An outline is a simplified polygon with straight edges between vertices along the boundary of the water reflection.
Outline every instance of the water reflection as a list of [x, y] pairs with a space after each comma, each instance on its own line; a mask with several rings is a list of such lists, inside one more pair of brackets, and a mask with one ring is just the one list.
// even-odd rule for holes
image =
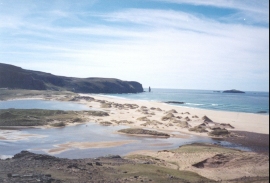
[[58, 101], [39, 100], [37, 99], [26, 99], [24, 100], [14, 100], [4, 101], [0, 101], [0, 109], [7, 109], [11, 108], [20, 109], [38, 109], [57, 110], [89, 110], [89, 107], [85, 105], [81, 104], [74, 103], [70, 102]]
[[[10, 141], [0, 140], [0, 154], [5, 155], [13, 155], [23, 150], [29, 150], [38, 153], [45, 153], [52, 149], [56, 148], [56, 145], [63, 144], [71, 142], [106, 142], [129, 141], [133, 142], [122, 145], [113, 147], [91, 148], [86, 149], [72, 148], [58, 154], [54, 154], [54, 156], [66, 158], [88, 158], [93, 157], [104, 156], [109, 154], [113, 154], [124, 155], [130, 152], [141, 150], [156, 150], [173, 149], [185, 144], [196, 143], [214, 143], [218, 142], [210, 138], [204, 137], [190, 136], [190, 138], [157, 138], [141, 137], [125, 135], [114, 133], [118, 130], [127, 127], [121, 126], [110, 126], [106, 127], [91, 122], [86, 124], [81, 124], [73, 126], [69, 126], [62, 128], [40, 129], [24, 129], [20, 132], [27, 134], [34, 134], [42, 136], [42, 138], [38, 138], [34, 136], [27, 139], [16, 141]], [[225, 144], [228, 146], [230, 144]]]

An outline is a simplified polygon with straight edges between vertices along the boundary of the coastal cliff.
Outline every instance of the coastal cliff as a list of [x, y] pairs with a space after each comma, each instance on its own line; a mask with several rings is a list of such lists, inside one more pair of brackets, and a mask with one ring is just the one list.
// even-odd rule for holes
[[63, 90], [81, 93], [136, 93], [143, 92], [142, 86], [139, 82], [131, 81], [123, 81], [118, 79], [110, 78], [98, 78], [94, 77], [88, 78], [80, 78], [70, 77], [58, 76], [48, 73], [23, 69], [19, 67], [7, 64], [0, 63], [0, 88], [18, 89], [41, 90]]

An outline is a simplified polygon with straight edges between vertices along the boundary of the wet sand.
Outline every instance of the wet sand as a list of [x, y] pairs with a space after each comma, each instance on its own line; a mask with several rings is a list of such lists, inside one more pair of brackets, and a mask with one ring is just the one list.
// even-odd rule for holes
[[262, 153], [269, 154], [269, 134], [263, 134], [251, 132], [241, 131], [234, 131], [235, 134], [240, 137], [229, 137], [225, 139], [227, 141], [232, 143], [239, 144], [246, 147], [250, 148], [252, 151]]
[[71, 149], [76, 148], [81, 149], [98, 148], [114, 147], [123, 145], [132, 143], [136, 143], [136, 141], [130, 140], [125, 140], [127, 141], [122, 141], [104, 142], [67, 142], [69, 143], [54, 145], [57, 147], [46, 151], [48, 152], [46, 153], [53, 154], [58, 154]]

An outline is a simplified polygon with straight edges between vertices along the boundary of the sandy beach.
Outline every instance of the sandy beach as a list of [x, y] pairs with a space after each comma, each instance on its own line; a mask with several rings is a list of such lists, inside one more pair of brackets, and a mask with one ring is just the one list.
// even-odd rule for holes
[[[236, 112], [218, 111], [184, 107], [171, 105], [159, 102], [149, 101], [130, 100], [126, 99], [110, 97], [109, 96], [91, 95], [79, 94], [82, 96], [87, 96], [92, 97], [96, 100], [92, 101], [79, 100], [79, 102], [87, 105], [93, 108], [100, 109], [109, 112], [110, 115], [103, 118], [92, 118], [95, 122], [118, 120], [125, 120], [133, 122], [127, 125], [137, 127], [142, 127], [142, 124], [146, 122], [148, 118], [151, 121], [155, 120], [163, 124], [152, 124], [146, 126], [149, 128], [153, 128], [161, 130], [172, 131], [180, 131], [186, 133], [193, 133], [195, 132], [191, 132], [186, 128], [182, 128], [178, 126], [173, 124], [173, 119], [178, 119], [181, 121], [187, 121], [190, 126], [193, 127], [198, 125], [204, 122], [203, 117], [206, 116], [212, 120], [209, 125], [212, 125], [216, 123], [223, 124], [229, 124], [234, 128], [228, 128], [232, 131], [244, 131], [265, 134], [269, 134], [269, 115], [256, 114], [248, 113]], [[111, 103], [120, 104], [134, 104], [139, 107], [132, 109], [128, 106], [118, 107], [103, 107], [99, 101], [111, 104]], [[174, 117], [168, 120], [164, 121], [161, 119], [169, 113], [173, 113]], [[146, 117], [147, 119], [140, 121], [140, 117]], [[205, 135], [204, 133], [194, 133], [198, 135]], [[171, 110], [175, 110], [177, 112], [172, 112]]]

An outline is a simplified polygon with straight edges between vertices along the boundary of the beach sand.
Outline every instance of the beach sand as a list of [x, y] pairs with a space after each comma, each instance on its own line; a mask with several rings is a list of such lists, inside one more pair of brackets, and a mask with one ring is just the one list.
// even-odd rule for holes
[[[185, 133], [189, 133], [199, 135], [206, 135], [203, 133], [197, 133], [191, 132], [186, 128], [182, 128], [174, 124], [173, 123], [173, 119], [171, 120], [162, 121], [161, 118], [165, 116], [167, 112], [173, 109], [178, 112], [172, 114], [176, 117], [180, 116], [180, 121], [187, 121], [191, 127], [198, 125], [205, 121], [201, 117], [206, 116], [211, 119], [214, 123], [208, 123], [212, 125], [215, 123], [223, 124], [229, 124], [235, 128], [229, 128], [229, 130], [234, 131], [242, 131], [258, 133], [263, 134], [269, 134], [269, 115], [237, 112], [218, 111], [201, 109], [195, 108], [190, 108], [179, 106], [175, 106], [159, 102], [149, 101], [130, 100], [126, 99], [110, 97], [109, 96], [91, 95], [79, 94], [82, 96], [89, 96], [95, 98], [95, 101], [88, 101], [82, 100], [78, 102], [85, 104], [94, 108], [103, 110], [108, 112], [110, 116], [103, 117], [102, 119], [98, 117], [90, 117], [96, 122], [116, 120], [125, 120], [134, 122], [126, 125], [136, 127], [142, 127], [141, 124], [145, 123], [147, 119], [143, 121], [138, 120], [138, 118], [143, 117], [147, 117], [151, 121], [155, 120], [163, 124], [147, 125], [148, 128], [153, 128], [161, 130], [170, 131], [180, 131]], [[96, 101], [103, 101], [111, 103], [122, 104], [136, 104], [139, 108], [133, 109], [128, 107], [116, 108], [117, 107], [103, 108], [101, 107], [101, 103]], [[162, 110], [160, 111], [153, 108], [159, 108]], [[184, 119], [188, 116], [189, 120]], [[144, 106], [147, 108], [140, 108]]]
[[69, 143], [55, 145], [55, 148], [48, 150], [47, 149], [47, 153], [52, 154], [58, 154], [71, 149], [75, 148], [82, 149], [95, 148], [99, 148], [114, 147], [123, 145], [131, 143], [136, 143], [136, 141], [128, 140], [124, 141], [120, 141], [106, 142], [67, 142]]

